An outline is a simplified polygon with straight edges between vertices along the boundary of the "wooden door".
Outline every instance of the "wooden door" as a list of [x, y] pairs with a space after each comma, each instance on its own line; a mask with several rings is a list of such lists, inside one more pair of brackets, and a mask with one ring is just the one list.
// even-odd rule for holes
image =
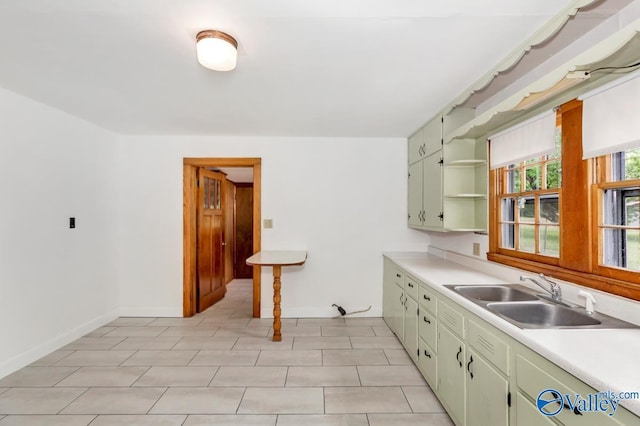
[[210, 171], [199, 167], [198, 172], [197, 239], [197, 312], [202, 312], [224, 297], [226, 290], [224, 278], [224, 183], [225, 179], [224, 174]]
[[235, 246], [234, 241], [235, 235], [235, 217], [234, 213], [235, 205], [235, 184], [227, 178], [224, 185], [224, 198], [223, 202], [224, 206], [224, 220], [225, 224], [224, 229], [224, 239], [225, 243], [224, 252], [224, 266], [225, 284], [227, 284], [234, 279], [234, 270]]
[[246, 264], [246, 259], [254, 254], [253, 239], [253, 184], [240, 183], [236, 184], [235, 209], [235, 241], [234, 245], [235, 251], [235, 278], [251, 278], [253, 274], [253, 268]]

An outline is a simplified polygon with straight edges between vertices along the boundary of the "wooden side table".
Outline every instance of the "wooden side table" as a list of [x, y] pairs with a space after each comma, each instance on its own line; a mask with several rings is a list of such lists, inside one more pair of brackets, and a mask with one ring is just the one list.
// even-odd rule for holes
[[247, 259], [246, 262], [248, 265], [267, 266], [272, 266], [274, 279], [273, 286], [274, 291], [273, 300], [274, 304], [273, 311], [274, 320], [273, 325], [274, 331], [272, 341], [281, 341], [281, 302], [281, 268], [284, 266], [297, 266], [302, 265], [306, 262], [307, 255], [307, 251], [260, 251]]

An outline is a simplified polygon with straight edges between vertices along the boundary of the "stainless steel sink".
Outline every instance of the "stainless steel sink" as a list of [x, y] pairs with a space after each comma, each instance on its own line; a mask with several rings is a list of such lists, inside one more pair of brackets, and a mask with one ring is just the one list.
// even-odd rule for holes
[[453, 290], [462, 295], [468, 298], [492, 302], [519, 301], [535, 301], [540, 299], [534, 294], [530, 293], [526, 287], [515, 285], [500, 285], [480, 286], [466, 285], [464, 286], [454, 286]]
[[514, 303], [508, 302], [490, 303], [486, 305], [488, 309], [507, 319], [525, 326], [541, 327], [545, 328], [550, 327], [570, 327], [593, 326], [602, 324], [602, 322], [591, 315], [569, 308], [560, 305], [540, 302], [522, 302]]
[[501, 285], [444, 285], [449, 289], [505, 320], [521, 328], [531, 329], [542, 328], [596, 328], [600, 329], [615, 328], [640, 328], [638, 325], [632, 324], [619, 319], [598, 313], [588, 314], [585, 309], [569, 302], [553, 300], [533, 289], [517, 284], [503, 284]]

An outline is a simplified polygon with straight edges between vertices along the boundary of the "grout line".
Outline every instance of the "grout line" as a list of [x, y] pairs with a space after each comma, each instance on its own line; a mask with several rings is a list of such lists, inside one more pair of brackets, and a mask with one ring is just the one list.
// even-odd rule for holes
[[[59, 410], [56, 414], [56, 415], [60, 415], [61, 412], [72, 404], [76, 401], [82, 396], [88, 392], [91, 388], [92, 387], [88, 387], [75, 398], [66, 405]], [[63, 387], [59, 387], [61, 388], [56, 388], [59, 389], [67, 389]], [[77, 388], [71, 388], [74, 389], [79, 389]], [[80, 389], [82, 388], [80, 387], [79, 387]]]
[[94, 423], [99, 416], [100, 415], [94, 415], [94, 418], [86, 425], [89, 426]]
[[170, 388], [171, 387], [167, 386], [160, 396], [157, 399], [149, 408], [145, 414], [150, 416], [150, 412], [164, 395], [167, 393]]
[[324, 387], [322, 388], [323, 394], [323, 412], [326, 416], [326, 387]]
[[238, 405], [235, 411], [235, 415], [239, 415], [238, 411], [241, 406], [248, 389], [248, 387], [244, 387], [244, 390], [242, 395], [238, 403]]
[[213, 374], [211, 378], [206, 386], [207, 388], [212, 387], [213, 387], [212, 384], [214, 379], [220, 370], [221, 366], [216, 366], [216, 369]]

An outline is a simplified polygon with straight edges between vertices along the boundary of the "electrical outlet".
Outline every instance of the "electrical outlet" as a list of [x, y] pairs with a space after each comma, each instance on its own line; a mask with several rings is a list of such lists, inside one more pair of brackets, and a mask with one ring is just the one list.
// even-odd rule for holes
[[478, 243], [473, 243], [473, 255], [478, 256], [480, 256], [480, 244]]
[[263, 227], [266, 229], [270, 229], [273, 228], [273, 220], [271, 219], [264, 219], [263, 223]]

